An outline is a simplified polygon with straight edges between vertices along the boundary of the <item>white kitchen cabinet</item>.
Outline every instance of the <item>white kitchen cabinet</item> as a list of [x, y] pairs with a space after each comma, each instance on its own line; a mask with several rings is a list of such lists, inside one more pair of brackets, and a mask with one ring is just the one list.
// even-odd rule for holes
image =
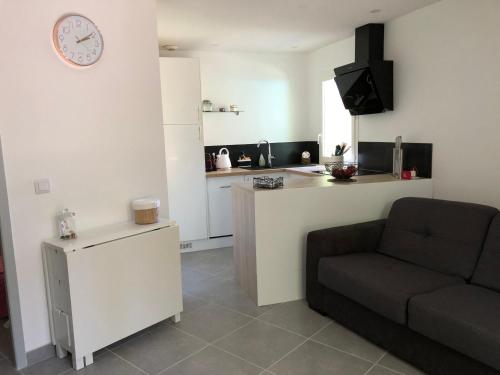
[[205, 174], [204, 148], [201, 127], [196, 125], [187, 126], [183, 125], [164, 126], [167, 177], [169, 217], [177, 222], [180, 228], [180, 241], [188, 241], [204, 239], [208, 238], [207, 215], [207, 190]]
[[169, 57], [160, 58], [161, 91], [163, 114], [163, 125], [193, 125], [200, 124], [201, 120], [201, 85], [199, 61], [193, 58]]
[[215, 177], [207, 179], [208, 197], [209, 227], [209, 236], [212, 237], [228, 236], [233, 234], [232, 217], [232, 209], [231, 184], [244, 182], [243, 176], [230, 176], [226, 177]]
[[150, 225], [137, 225], [133, 223], [122, 223], [80, 233], [78, 238], [74, 240], [49, 239], [43, 243], [43, 256], [52, 344], [56, 346], [57, 355], [61, 358], [72, 352], [73, 367], [77, 370], [93, 363], [93, 353], [117, 341], [170, 317], [174, 317], [178, 321], [182, 307], [181, 272], [178, 227], [175, 223], [160, 219], [158, 223]]

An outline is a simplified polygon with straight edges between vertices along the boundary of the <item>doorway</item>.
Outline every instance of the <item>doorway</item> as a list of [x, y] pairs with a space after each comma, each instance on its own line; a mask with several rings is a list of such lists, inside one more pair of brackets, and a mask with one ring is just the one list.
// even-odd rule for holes
[[7, 316], [0, 317], [0, 352], [14, 363], [16, 368], [20, 369], [27, 366], [27, 359], [24, 341], [24, 336], [22, 324], [17, 272], [14, 253], [7, 188], [4, 164], [3, 149], [3, 140], [0, 136], [0, 234], [1, 256], [3, 267], [0, 277], [3, 281], [4, 291], [0, 290], [0, 314], [2, 309], [1, 304], [6, 302], [7, 312]]

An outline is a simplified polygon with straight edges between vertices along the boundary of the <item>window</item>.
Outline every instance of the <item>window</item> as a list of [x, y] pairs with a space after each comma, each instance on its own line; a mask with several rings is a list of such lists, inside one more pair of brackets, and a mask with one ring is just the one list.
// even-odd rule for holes
[[355, 117], [351, 116], [348, 110], [346, 110], [343, 104], [337, 87], [333, 78], [323, 82], [322, 86], [323, 106], [323, 127], [321, 140], [322, 152], [322, 160], [327, 161], [334, 154], [335, 146], [344, 142], [352, 148], [344, 155], [344, 160], [350, 162], [355, 161], [356, 150]]

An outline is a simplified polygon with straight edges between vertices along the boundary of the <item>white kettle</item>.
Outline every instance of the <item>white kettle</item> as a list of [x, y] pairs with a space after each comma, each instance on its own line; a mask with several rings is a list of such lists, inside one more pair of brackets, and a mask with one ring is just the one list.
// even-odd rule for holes
[[[220, 148], [219, 153], [216, 158], [216, 168], [219, 169], [229, 169], [232, 167], [231, 162], [229, 156], [229, 152], [227, 148]], [[225, 151], [225, 153], [222, 152]]]

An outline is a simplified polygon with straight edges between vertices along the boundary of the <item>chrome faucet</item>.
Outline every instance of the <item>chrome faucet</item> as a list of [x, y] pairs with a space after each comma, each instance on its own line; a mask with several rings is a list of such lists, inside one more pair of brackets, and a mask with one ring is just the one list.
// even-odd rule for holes
[[272, 159], [276, 158], [271, 154], [271, 144], [266, 140], [260, 140], [257, 144], [257, 148], [260, 148], [261, 143], [262, 144], [267, 143], [268, 147], [268, 167], [271, 168], [272, 168]]

